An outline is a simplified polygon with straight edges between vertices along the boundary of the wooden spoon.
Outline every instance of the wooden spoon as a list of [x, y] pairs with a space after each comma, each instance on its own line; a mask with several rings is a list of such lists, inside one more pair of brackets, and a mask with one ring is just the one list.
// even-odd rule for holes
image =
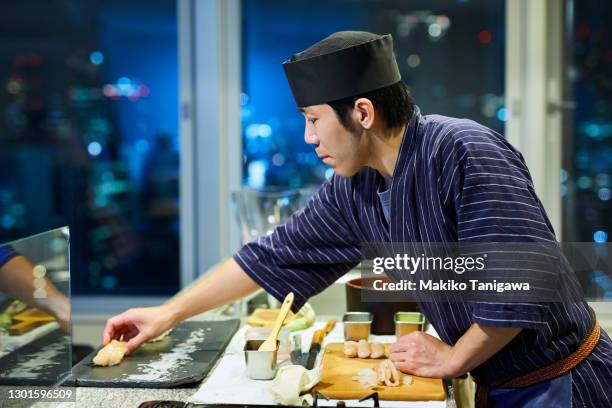
[[277, 341], [278, 335], [291, 307], [294, 300], [294, 295], [291, 291], [285, 298], [281, 307], [273, 328], [270, 334], [266, 340], [259, 347], [258, 351], [273, 351], [277, 349]]

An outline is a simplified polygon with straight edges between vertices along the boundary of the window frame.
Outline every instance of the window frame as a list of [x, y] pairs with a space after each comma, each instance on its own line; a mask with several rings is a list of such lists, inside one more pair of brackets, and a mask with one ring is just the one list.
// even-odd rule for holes
[[238, 249], [240, 244], [239, 233], [232, 211], [231, 192], [241, 188], [242, 172], [242, 151], [240, 109], [241, 75], [241, 4], [239, 0], [213, 0], [204, 2], [193, 0], [178, 0], [179, 52], [179, 88], [180, 108], [179, 128], [181, 144], [180, 208], [181, 214], [181, 289], [198, 277], [204, 275], [215, 265]]
[[505, 126], [505, 134], [508, 141], [521, 151], [529, 168], [537, 194], [542, 202], [559, 240], [563, 238], [560, 184], [563, 108], [563, 59], [563, 5], [561, 0], [515, 0], [506, 2], [506, 74], [505, 97], [508, 116]]

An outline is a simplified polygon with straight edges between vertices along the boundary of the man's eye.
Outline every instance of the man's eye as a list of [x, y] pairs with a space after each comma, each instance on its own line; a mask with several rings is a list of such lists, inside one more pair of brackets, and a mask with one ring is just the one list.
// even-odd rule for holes
[[310, 118], [309, 121], [313, 124], [315, 124], [318, 119], [316, 118]]

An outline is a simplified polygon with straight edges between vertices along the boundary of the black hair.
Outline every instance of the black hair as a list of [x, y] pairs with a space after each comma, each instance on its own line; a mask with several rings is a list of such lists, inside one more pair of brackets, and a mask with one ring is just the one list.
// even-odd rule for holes
[[370, 100], [375, 108], [381, 115], [387, 127], [391, 129], [400, 127], [409, 122], [413, 114], [415, 103], [406, 85], [402, 80], [389, 86], [362, 94], [329, 102], [328, 103], [334, 110], [339, 120], [344, 127], [349, 130], [354, 130], [354, 125], [350, 118], [356, 100], [360, 98], [366, 98]]
[[[332, 101], [328, 103], [334, 110], [342, 125], [349, 130], [354, 130], [353, 122], [349, 118], [354, 106], [354, 102], [360, 98], [366, 98], [370, 100], [375, 108], [381, 115], [387, 127], [391, 129], [400, 127], [408, 123], [413, 113], [415, 103], [406, 85], [402, 80], [386, 87], [354, 96]], [[343, 31], [335, 33], [311, 46], [305, 50], [294, 55], [292, 59], [297, 61], [326, 54], [382, 38], [379, 34], [361, 31]]]

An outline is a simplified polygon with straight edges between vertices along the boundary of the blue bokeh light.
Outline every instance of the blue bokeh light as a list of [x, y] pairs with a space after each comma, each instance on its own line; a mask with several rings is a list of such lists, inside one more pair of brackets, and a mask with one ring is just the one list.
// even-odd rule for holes
[[599, 199], [603, 201], [609, 201], [612, 197], [612, 190], [608, 188], [604, 187], [604, 188], [599, 189], [598, 194]]
[[143, 153], [148, 151], [150, 147], [149, 142], [145, 139], [138, 139], [135, 144], [135, 148], [138, 152]]
[[132, 83], [130, 79], [126, 77], [120, 77], [117, 82], [117, 86], [120, 90], [121, 91], [126, 92], [132, 88]]
[[103, 288], [108, 290], [116, 287], [118, 283], [117, 277], [110, 275], [102, 277], [101, 285]]
[[13, 227], [16, 223], [15, 217], [9, 214], [5, 215], [4, 215], [1, 220], [2, 227], [8, 229]]
[[260, 124], [262, 123], [254, 123], [247, 126], [245, 131], [247, 138], [252, 139], [259, 137], [265, 138], [270, 137], [272, 133], [272, 129], [270, 125], [266, 123]]
[[93, 141], [95, 142], [90, 142], [87, 148], [89, 154], [94, 157], [100, 155], [102, 148], [101, 144], [99, 142]]
[[256, 160], [249, 163], [248, 168], [248, 185], [253, 188], [258, 189], [265, 187], [267, 164], [264, 160]]
[[91, 53], [89, 58], [91, 63], [95, 65], [101, 65], [104, 61], [104, 55], [102, 52], [98, 51], [95, 51]]
[[608, 234], [605, 231], [599, 230], [593, 234], [593, 238], [594, 242], [599, 243], [603, 243], [607, 242], [608, 238]]

